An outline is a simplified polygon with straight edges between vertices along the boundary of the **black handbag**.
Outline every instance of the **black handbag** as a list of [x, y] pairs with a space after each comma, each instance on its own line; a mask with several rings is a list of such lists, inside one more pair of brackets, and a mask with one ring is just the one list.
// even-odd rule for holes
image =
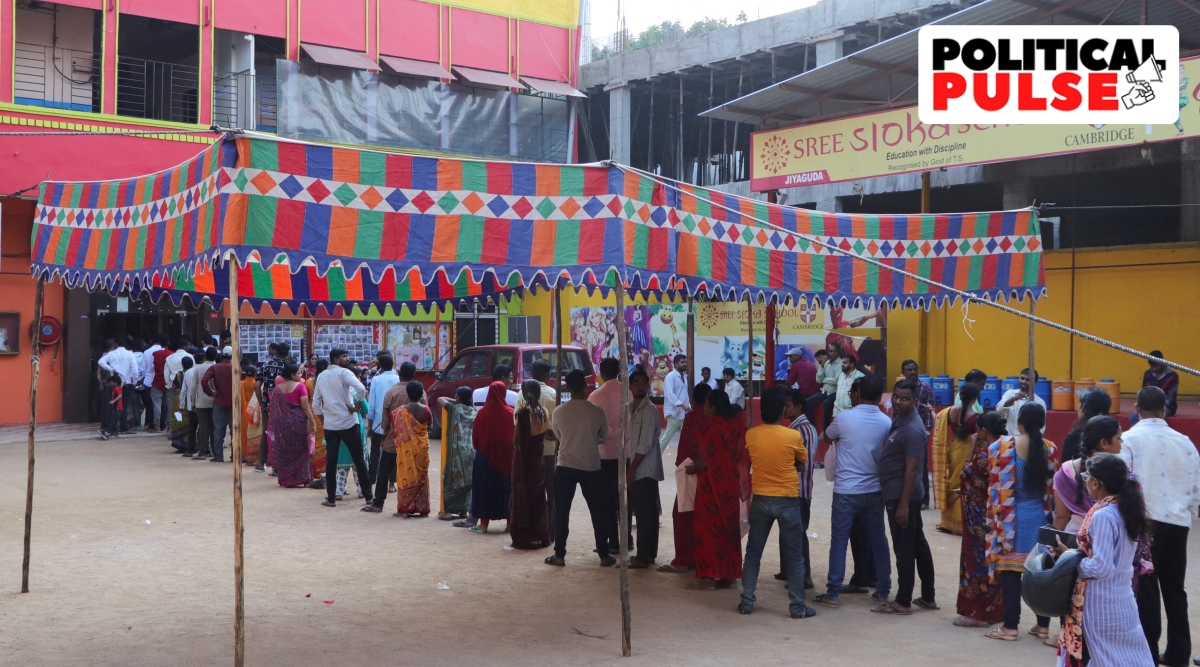
[[1036, 615], [1048, 617], [1062, 617], [1070, 614], [1072, 607], [1072, 598], [1078, 575], [1078, 565], [1086, 555], [1078, 549], [1071, 549], [1056, 558], [1053, 552], [1036, 548], [1030, 554], [1025, 563], [1021, 581], [1022, 597], [1025, 602]]

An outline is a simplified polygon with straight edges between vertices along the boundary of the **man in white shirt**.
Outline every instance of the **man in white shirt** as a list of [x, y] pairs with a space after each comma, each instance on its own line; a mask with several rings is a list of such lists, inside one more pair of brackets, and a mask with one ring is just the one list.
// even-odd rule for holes
[[1029, 403], [1035, 403], [1046, 409], [1044, 401], [1033, 392], [1039, 375], [1034, 369], [1027, 368], [1022, 370], [1019, 379], [1020, 385], [1018, 389], [1011, 389], [1005, 392], [1001, 398], [997, 410], [1007, 421], [1008, 434], [1018, 434], [1018, 416], [1022, 407]]
[[[379, 371], [372, 380], [368, 392], [367, 430], [370, 441], [370, 458], [369, 471], [372, 479], [376, 481], [383, 452], [382, 445], [385, 436], [384, 425], [389, 416], [384, 412], [384, 398], [388, 391], [401, 381], [394, 367], [394, 358], [390, 352], [383, 351], [377, 354], [376, 359]], [[388, 488], [385, 483], [384, 490]]]
[[147, 432], [155, 432], [157, 422], [155, 417], [159, 417], [162, 409], [163, 395], [156, 397], [154, 393], [154, 383], [156, 376], [154, 358], [154, 354], [164, 349], [170, 338], [165, 334], [155, 334], [151, 341], [151, 345], [143, 350], [138, 356], [139, 367], [141, 380], [137, 387], [137, 396], [145, 408], [145, 426]]
[[836, 396], [833, 409], [834, 416], [845, 410], [851, 409], [852, 405], [850, 394], [851, 387], [855, 379], [864, 377], [863, 373], [856, 368], [857, 360], [853, 354], [843, 354], [840, 360], [842, 371], [837, 380]]
[[687, 372], [687, 359], [685, 355], [675, 355], [674, 360], [674, 368], [666, 377], [664, 384], [664, 394], [663, 411], [667, 424], [659, 442], [660, 449], [665, 450], [670, 444], [672, 439], [680, 430], [687, 413], [691, 411], [689, 392], [683, 374]]
[[336, 489], [337, 464], [342, 444], [346, 446], [353, 460], [362, 488], [365, 504], [372, 504], [373, 498], [368, 465], [363, 454], [363, 445], [356, 415], [358, 400], [366, 394], [366, 388], [348, 368], [350, 359], [348, 350], [338, 348], [330, 351], [330, 367], [318, 376], [315, 383], [312, 404], [313, 412], [322, 416], [327, 448], [326, 482], [327, 498], [321, 505], [329, 507], [336, 507]]
[[[501, 364], [494, 367], [492, 371], [492, 382], [500, 381], [504, 383], [506, 387], [511, 387], [513, 380], [511, 367]], [[483, 406], [486, 402], [487, 396], [490, 389], [490, 385], [474, 390], [472, 394], [472, 402], [477, 409]], [[505, 402], [515, 410], [518, 403], [522, 398], [519, 393], [511, 389], [507, 389]]]
[[729, 398], [730, 404], [738, 409], [745, 409], [745, 392], [743, 387], [736, 379], [736, 375], [733, 369], [728, 367], [723, 370], [722, 376], [724, 384], [723, 388]]
[[195, 460], [204, 460], [210, 457], [215, 448], [214, 443], [215, 432], [213, 419], [214, 398], [203, 390], [202, 380], [209, 369], [216, 365], [219, 354], [218, 349], [212, 345], [205, 349], [202, 362], [194, 366], [191, 373], [192, 379], [189, 389], [189, 407], [195, 412], [197, 424], [196, 450], [190, 454], [185, 452], [184, 456], [190, 456]]
[[190, 364], [185, 360], [179, 392], [179, 410], [187, 416], [188, 429], [183, 439], [184, 447], [180, 449], [182, 456], [194, 456], [198, 444], [199, 426], [198, 416], [192, 398], [193, 394], [192, 389], [194, 383], [198, 383], [200, 379], [195, 376], [195, 370], [203, 361], [202, 353], [194, 356], [190, 355], [185, 358], [191, 360]]
[[710, 388], [714, 390], [718, 388], [718, 383], [717, 379], [711, 377], [711, 370], [708, 366], [701, 369], [701, 376], [699, 380], [696, 384], [707, 384]]
[[[827, 592], [814, 598], [814, 602], [828, 606], [839, 606], [846, 566], [846, 551], [854, 523], [861, 522], [876, 570], [876, 597], [878, 601], [886, 601], [890, 592], [891, 580], [891, 562], [884, 526], [884, 506], [878, 466], [891, 428], [891, 420], [878, 408], [884, 386], [882, 378], [871, 376], [852, 382], [850, 389], [852, 407], [842, 411], [834, 417], [825, 433], [837, 447], [831, 523], [831, 536], [827, 588]], [[858, 572], [859, 576], [870, 577], [867, 573]]]
[[[1140, 577], [1137, 593], [1140, 620], [1156, 664], [1178, 666], [1188, 665], [1192, 656], [1187, 600], [1184, 588], [1187, 559], [1188, 533], [1200, 502], [1200, 455], [1189, 438], [1169, 427], [1164, 419], [1168, 397], [1161, 389], [1151, 386], [1140, 389], [1137, 400], [1138, 423], [1123, 434], [1120, 455], [1141, 483], [1152, 538], [1151, 551], [1154, 572]], [[1162, 630], [1161, 614], [1164, 609], [1167, 620], [1167, 643], [1160, 659], [1159, 642]]]
[[123, 384], [125, 410], [118, 416], [121, 434], [128, 432], [128, 415], [133, 411], [132, 402], [141, 396], [134, 391], [134, 387], [141, 377], [138, 362], [134, 355], [122, 345], [117, 344], [111, 339], [107, 339], [104, 346], [108, 351], [98, 360], [98, 366], [105, 371], [116, 374], [120, 377]]

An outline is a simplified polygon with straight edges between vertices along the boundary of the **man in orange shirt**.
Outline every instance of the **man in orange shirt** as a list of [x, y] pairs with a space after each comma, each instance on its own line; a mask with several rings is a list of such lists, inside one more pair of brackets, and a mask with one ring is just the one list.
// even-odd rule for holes
[[800, 433], [780, 424], [786, 401], [786, 392], [781, 388], [771, 388], [762, 396], [760, 406], [763, 424], [746, 432], [746, 447], [751, 459], [753, 496], [749, 514], [749, 532], [742, 578], [743, 591], [738, 609], [741, 614], [751, 614], [753, 610], [761, 557], [773, 523], [778, 520], [780, 527], [780, 544], [787, 580], [795, 584], [788, 587], [791, 618], [803, 619], [815, 616], [817, 612], [806, 604], [803, 585], [805, 570], [803, 551], [803, 538], [805, 527], [801, 518], [798, 494], [799, 480], [796, 464], [806, 462], [808, 455]]

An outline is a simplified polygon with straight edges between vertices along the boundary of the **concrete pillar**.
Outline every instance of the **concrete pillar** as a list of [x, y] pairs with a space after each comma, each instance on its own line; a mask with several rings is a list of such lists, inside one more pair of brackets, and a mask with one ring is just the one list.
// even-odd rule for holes
[[815, 42], [816, 62], [816, 66], [820, 67], [839, 59], [843, 57], [843, 37], [839, 36]]
[[1180, 147], [1181, 157], [1181, 223], [1180, 241], [1200, 241], [1200, 139], [1193, 138], [1183, 140]]
[[842, 207], [841, 200], [835, 196], [831, 196], [826, 198], [819, 198], [816, 203], [816, 210], [829, 213], [838, 213], [842, 212]]
[[1005, 182], [1003, 186], [1003, 209], [1009, 210], [1027, 207], [1032, 203], [1032, 199], [1029, 193], [1028, 181], [1019, 181], [1015, 182]]
[[629, 165], [631, 158], [631, 87], [627, 84], [617, 84], [608, 88], [610, 106], [609, 123], [610, 158], [620, 164]]

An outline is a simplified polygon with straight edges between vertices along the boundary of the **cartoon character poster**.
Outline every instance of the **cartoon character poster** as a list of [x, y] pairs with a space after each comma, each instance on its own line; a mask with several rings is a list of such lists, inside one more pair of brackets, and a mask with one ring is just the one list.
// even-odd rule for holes
[[[686, 354], [686, 306], [680, 303], [626, 306], [624, 316], [629, 332], [629, 369], [639, 365], [651, 376], [651, 396], [662, 396], [666, 376], [674, 368], [673, 357], [678, 354]], [[598, 374], [599, 361], [607, 356], [619, 357], [616, 327], [616, 309], [612, 307], [573, 307], [570, 312], [571, 344], [586, 349]]]

